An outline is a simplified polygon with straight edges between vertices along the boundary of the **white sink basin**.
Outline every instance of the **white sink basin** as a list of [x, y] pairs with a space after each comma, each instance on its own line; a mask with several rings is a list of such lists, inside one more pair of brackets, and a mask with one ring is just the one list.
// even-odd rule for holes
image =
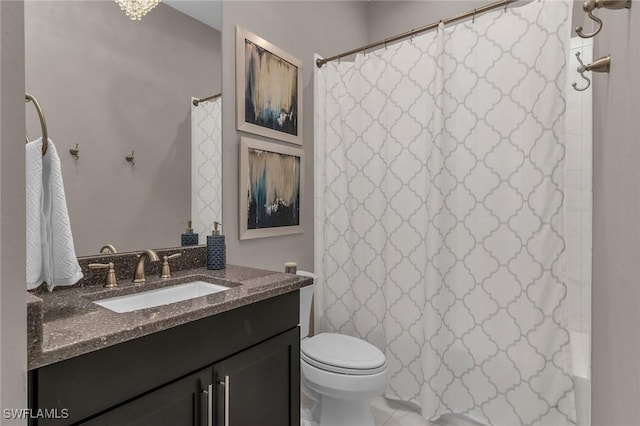
[[121, 296], [95, 301], [93, 302], [117, 313], [124, 313], [179, 302], [227, 290], [228, 287], [209, 283], [202, 281], [196, 281], [187, 283], [159, 289], [152, 290], [125, 296]]

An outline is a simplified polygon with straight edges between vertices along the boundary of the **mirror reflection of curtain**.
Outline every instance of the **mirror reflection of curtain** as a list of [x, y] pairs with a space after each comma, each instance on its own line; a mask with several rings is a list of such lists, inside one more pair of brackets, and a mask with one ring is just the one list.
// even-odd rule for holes
[[191, 190], [191, 212], [194, 231], [200, 235], [200, 244], [206, 243], [205, 236], [210, 234], [213, 227], [213, 222], [222, 222], [222, 133], [221, 108], [222, 96], [210, 101], [200, 102], [197, 107], [191, 103], [192, 173]]
[[315, 107], [316, 222], [316, 271], [319, 281], [323, 330], [362, 337], [385, 351], [391, 376], [385, 396], [419, 404], [424, 418], [433, 421], [444, 415], [462, 415], [481, 423], [500, 426], [533, 425], [574, 425], [576, 421], [569, 341], [564, 237], [565, 71], [569, 39], [568, 2], [542, 1], [515, 8], [485, 13], [473, 21], [455, 25], [357, 57], [355, 62], [330, 62], [316, 73]]

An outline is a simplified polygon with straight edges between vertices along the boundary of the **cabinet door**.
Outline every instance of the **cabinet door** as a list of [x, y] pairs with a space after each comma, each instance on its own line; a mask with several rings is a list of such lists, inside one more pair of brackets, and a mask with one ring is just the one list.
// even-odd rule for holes
[[262, 425], [285, 426], [300, 426], [300, 372], [299, 349], [299, 329], [295, 328], [289, 331], [224, 360], [214, 365], [214, 377], [216, 393], [215, 426], [258, 426]]
[[101, 425], [126, 426], [208, 426], [209, 394], [212, 376], [212, 368], [209, 367], [171, 383], [89, 420], [79, 424], [95, 426]]

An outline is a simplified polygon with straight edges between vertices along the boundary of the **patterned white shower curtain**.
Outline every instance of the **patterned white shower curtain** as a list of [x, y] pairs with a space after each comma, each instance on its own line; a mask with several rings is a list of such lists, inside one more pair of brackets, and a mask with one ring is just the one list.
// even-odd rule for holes
[[543, 1], [487, 13], [470, 22], [445, 28], [356, 58], [355, 62], [330, 62], [315, 73], [316, 269], [320, 277], [319, 304], [321, 329], [363, 337], [385, 351], [391, 379], [385, 396], [419, 404], [426, 419], [434, 420], [447, 413], [464, 415], [484, 424], [558, 426], [576, 423], [567, 320], [563, 229], [565, 61], [569, 38], [569, 2]]
[[210, 235], [214, 221], [222, 223], [222, 132], [221, 110], [222, 96], [210, 101], [200, 102], [196, 107], [191, 102], [191, 164], [191, 205], [192, 225], [195, 232], [200, 234], [200, 244], [206, 243], [206, 235]]

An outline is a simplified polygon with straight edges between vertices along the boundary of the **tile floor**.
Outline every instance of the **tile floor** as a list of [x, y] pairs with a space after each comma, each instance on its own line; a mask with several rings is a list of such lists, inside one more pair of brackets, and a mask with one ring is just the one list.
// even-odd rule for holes
[[[435, 423], [424, 420], [420, 414], [418, 408], [411, 405], [381, 397], [377, 397], [371, 401], [371, 405], [373, 413], [375, 426], [483, 426], [482, 424], [466, 419], [456, 417], [444, 416]], [[312, 401], [302, 393], [301, 398], [301, 426], [318, 426], [316, 421], [311, 420], [314, 416], [309, 408], [314, 405]]]
[[[375, 426], [446, 426], [448, 425], [432, 423], [422, 419], [417, 408], [410, 405], [395, 401], [386, 399], [381, 396], [371, 400], [371, 405], [374, 417]], [[301, 395], [301, 426], [317, 426], [317, 422], [312, 420], [314, 417], [311, 410], [315, 403], [303, 393]]]
[[435, 424], [425, 421], [417, 411], [406, 405], [386, 399], [382, 397], [378, 397], [373, 399], [371, 404], [374, 416], [375, 424], [377, 426], [435, 426]]

